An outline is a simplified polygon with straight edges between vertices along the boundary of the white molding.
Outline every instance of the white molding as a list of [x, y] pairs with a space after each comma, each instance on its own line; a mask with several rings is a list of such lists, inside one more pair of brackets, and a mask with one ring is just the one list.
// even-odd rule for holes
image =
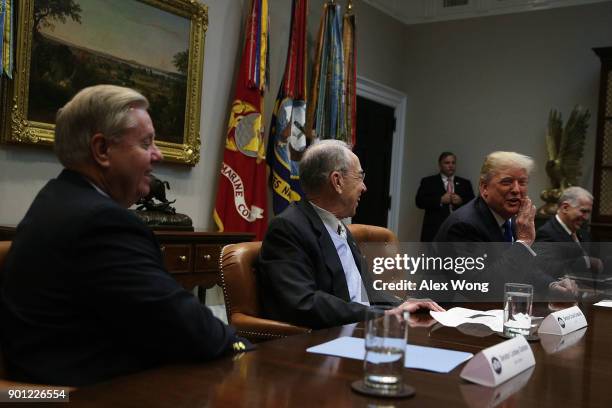
[[388, 227], [397, 235], [399, 224], [399, 209], [401, 193], [402, 162], [403, 162], [407, 97], [406, 95], [394, 89], [358, 75], [357, 78], [356, 89], [357, 95], [384, 105], [394, 108], [394, 113], [396, 120], [395, 130], [393, 134], [392, 151], [392, 158], [390, 170], [389, 192], [392, 198], [387, 220]]

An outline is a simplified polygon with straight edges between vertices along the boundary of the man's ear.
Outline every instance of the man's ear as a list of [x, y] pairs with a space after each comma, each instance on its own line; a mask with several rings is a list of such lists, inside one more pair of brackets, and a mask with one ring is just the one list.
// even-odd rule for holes
[[108, 150], [109, 150], [109, 143], [102, 133], [97, 133], [92, 136], [90, 143], [90, 148], [92, 156], [94, 160], [98, 164], [103, 167], [108, 167], [110, 166]]
[[329, 176], [332, 187], [336, 192], [340, 194], [342, 193], [343, 185], [342, 176], [339, 171], [333, 171]]
[[487, 198], [488, 194], [488, 190], [487, 185], [484, 181], [481, 180], [479, 183], [479, 188], [480, 196], [484, 198]]

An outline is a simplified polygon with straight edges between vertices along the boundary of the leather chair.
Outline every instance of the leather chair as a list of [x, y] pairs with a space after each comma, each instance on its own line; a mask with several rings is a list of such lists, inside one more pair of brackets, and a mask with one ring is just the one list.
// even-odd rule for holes
[[11, 241], [0, 241], [0, 270], [1, 272], [7, 255], [11, 245]]
[[296, 326], [283, 322], [262, 318], [254, 266], [261, 247], [261, 241], [226, 245], [222, 250], [220, 263], [221, 279], [228, 320], [237, 330], [237, 334], [256, 342], [310, 332], [311, 329]]
[[397, 244], [399, 241], [395, 234], [390, 230], [384, 227], [361, 224], [351, 224], [347, 226], [353, 236], [358, 244], [373, 242], [380, 242]]

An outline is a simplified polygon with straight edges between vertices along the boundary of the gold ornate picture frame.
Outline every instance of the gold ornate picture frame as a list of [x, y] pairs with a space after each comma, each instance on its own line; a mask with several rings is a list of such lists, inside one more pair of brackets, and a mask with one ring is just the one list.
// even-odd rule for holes
[[208, 11], [206, 6], [194, 0], [17, 0], [18, 12], [16, 63], [14, 79], [8, 82], [3, 104], [2, 142], [52, 146], [54, 139], [54, 119], [56, 111], [81, 89], [87, 86], [106, 83], [130, 87], [138, 90], [150, 100], [149, 111], [156, 129], [157, 142], [166, 160], [191, 165], [197, 164], [200, 156], [200, 113], [205, 34], [208, 26]]

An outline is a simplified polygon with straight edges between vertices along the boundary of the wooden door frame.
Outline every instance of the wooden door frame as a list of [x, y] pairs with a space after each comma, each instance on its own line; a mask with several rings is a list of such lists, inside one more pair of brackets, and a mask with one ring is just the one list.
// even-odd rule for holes
[[387, 227], [397, 235], [399, 224], [399, 209], [401, 193], [402, 164], [404, 153], [404, 142], [407, 96], [403, 93], [394, 89], [358, 75], [356, 86], [357, 95], [367, 99], [393, 108], [396, 121], [395, 130], [392, 137], [392, 154], [389, 185], [389, 192], [391, 195], [391, 207], [389, 210], [387, 218]]

